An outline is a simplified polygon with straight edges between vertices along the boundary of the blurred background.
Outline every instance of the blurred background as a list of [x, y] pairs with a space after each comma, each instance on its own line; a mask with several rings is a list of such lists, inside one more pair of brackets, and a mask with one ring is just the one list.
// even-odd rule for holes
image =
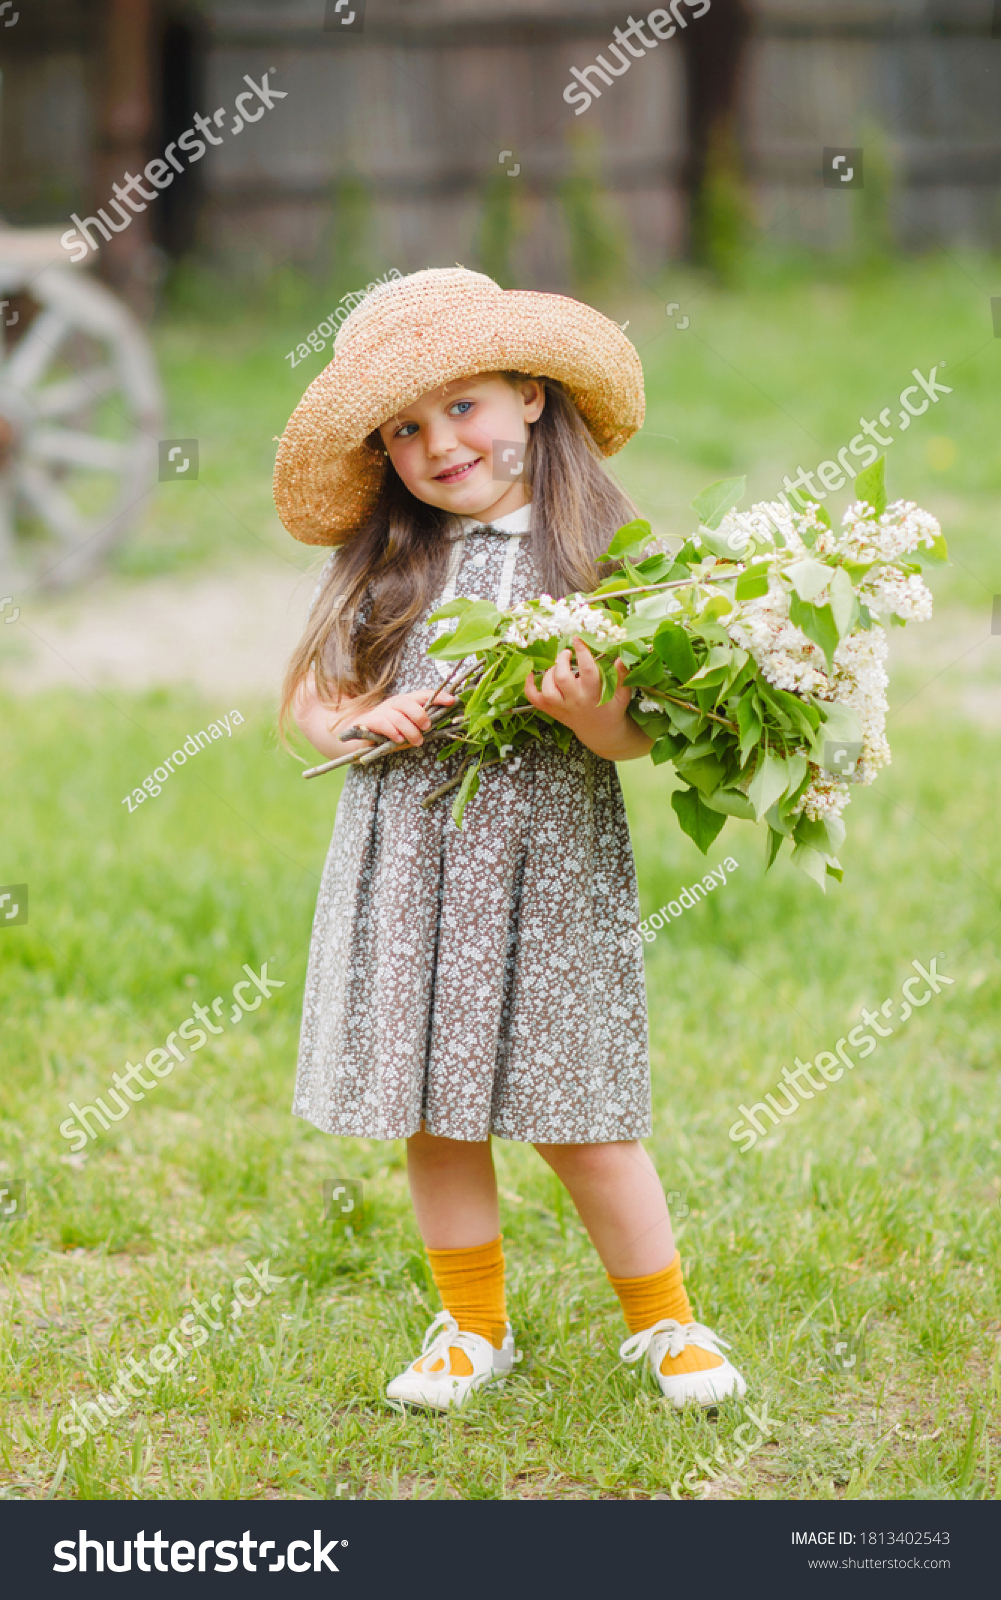
[[[676, 32], [623, 67], [608, 47], [630, 13], [604, 0], [214, 0], [16, 0], [0, 9], [0, 661], [2, 890], [26, 888], [24, 918], [0, 931], [5, 1001], [0, 1099], [0, 1176], [28, 1183], [28, 1226], [0, 1228], [0, 1337], [12, 1405], [0, 1432], [0, 1495], [609, 1495], [686, 1494], [988, 1498], [998, 1492], [1001, 1301], [997, 765], [1001, 747], [1001, 5], [975, 0], [682, 0], [655, 14]], [[406, 1202], [402, 1147], [327, 1139], [289, 1117], [303, 965], [339, 780], [304, 783], [273, 731], [278, 686], [323, 557], [284, 533], [270, 498], [276, 436], [328, 360], [337, 306], [379, 276], [458, 261], [513, 285], [577, 294], [629, 328], [647, 374], [647, 423], [611, 466], [660, 533], [692, 531], [691, 499], [712, 479], [747, 474], [749, 504], [842, 451], [865, 421], [884, 438], [890, 494], [915, 499], [941, 519], [953, 565], [934, 575], [935, 621], [891, 632], [891, 768], [849, 807], [844, 885], [824, 898], [781, 859], [766, 879], [756, 830], [731, 821], [712, 853], [740, 871], [646, 950], [657, 1114], [651, 1149], [666, 1180], [699, 1315], [739, 1341], [740, 1361], [780, 1421], [753, 1466], [711, 1483], [700, 1465], [742, 1418], [690, 1419], [662, 1437], [614, 1367], [616, 1308], [569, 1206], [526, 1151], [498, 1142], [515, 1310], [531, 1340], [505, 1429], [449, 1435], [385, 1419], [379, 1385], [436, 1307]], [[70, 1396], [105, 1381], [112, 1353], [173, 1324], [192, 1287], [228, 1283], [247, 1254], [275, 1250], [289, 1283], [258, 1348], [213, 1346], [196, 1391], [153, 1399], [101, 1446], [63, 1455], [54, 1420]], [[725, 1130], [796, 1055], [815, 1055], [938, 951], [954, 984], [836, 1092], [740, 1158]], [[92, 1100], [126, 1056], [157, 1046], [180, 1015], [268, 958], [287, 986], [80, 1156], [56, 1131], [68, 1099]], [[623, 767], [645, 916], [707, 870], [665, 803], [666, 769]], [[199, 122], [219, 140], [77, 267], [59, 238]], [[124, 798], [190, 733], [236, 707], [245, 723], [133, 812]], [[320, 1183], [339, 1174], [365, 1183], [365, 1235], [333, 1234], [320, 1206]], [[234, 131], [236, 97], [264, 77], [284, 98]], [[901, 408], [918, 375], [940, 386], [919, 416]], [[866, 1361], [850, 1373], [832, 1354], [865, 1333]], [[579, 115], [563, 94], [584, 75], [599, 93]], [[612, 1376], [592, 1385], [594, 1348]]]

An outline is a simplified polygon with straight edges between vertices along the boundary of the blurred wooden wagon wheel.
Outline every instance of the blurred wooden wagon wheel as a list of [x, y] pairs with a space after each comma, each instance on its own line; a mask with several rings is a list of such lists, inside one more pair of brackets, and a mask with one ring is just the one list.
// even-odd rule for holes
[[64, 586], [83, 578], [128, 531], [141, 512], [144, 499], [157, 477], [158, 440], [163, 430], [163, 396], [154, 356], [139, 322], [121, 301], [94, 278], [68, 264], [56, 230], [20, 230], [0, 226], [0, 573], [5, 583], [39, 580], [50, 586]]

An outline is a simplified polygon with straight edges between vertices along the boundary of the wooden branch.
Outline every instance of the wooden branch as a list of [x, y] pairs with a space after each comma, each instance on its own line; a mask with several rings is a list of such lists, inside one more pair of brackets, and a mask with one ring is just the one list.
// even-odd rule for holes
[[732, 722], [711, 712], [703, 710], [698, 706], [681, 700], [666, 693], [663, 698], [680, 707], [694, 712], [700, 716], [704, 716], [719, 723], [732, 732], [739, 733], [739, 728]]
[[429, 793], [421, 802], [422, 808], [427, 809], [433, 802], [460, 785], [473, 758], [471, 753], [463, 763], [458, 774]]

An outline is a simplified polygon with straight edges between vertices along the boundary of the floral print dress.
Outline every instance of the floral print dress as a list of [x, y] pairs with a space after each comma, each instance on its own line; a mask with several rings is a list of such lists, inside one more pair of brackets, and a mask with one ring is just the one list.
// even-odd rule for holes
[[[651, 1128], [647, 1019], [642, 953], [627, 936], [638, 923], [638, 895], [628, 824], [615, 765], [574, 740], [566, 755], [551, 741], [537, 741], [519, 756], [485, 770], [459, 830], [450, 818], [451, 793], [424, 810], [421, 800], [459, 769], [460, 754], [439, 762], [433, 744], [347, 770], [313, 925], [293, 1112], [323, 1130], [340, 1135], [396, 1140], [419, 1130], [459, 1140], [485, 1140], [490, 1134], [530, 1142], [587, 1143], [639, 1138]], [[430, 611], [451, 597], [491, 598], [504, 608], [539, 593], [540, 580], [528, 547], [529, 507], [486, 526], [467, 519], [455, 526], [447, 586]], [[421, 623], [409, 634], [394, 691], [439, 683], [449, 669], [424, 654], [438, 631], [455, 625]]]

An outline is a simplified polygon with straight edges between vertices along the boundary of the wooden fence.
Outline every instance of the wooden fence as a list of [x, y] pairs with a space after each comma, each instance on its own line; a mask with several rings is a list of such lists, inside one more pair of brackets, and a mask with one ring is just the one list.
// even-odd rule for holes
[[[370, 233], [369, 261], [406, 270], [432, 263], [488, 261], [521, 283], [563, 288], [593, 260], [620, 251], [641, 274], [686, 251], [689, 234], [692, 111], [685, 92], [712, 75], [712, 59], [693, 77], [691, 50], [705, 0], [674, 0], [687, 24], [613, 77], [580, 115], [563, 94], [627, 24], [629, 6], [592, 0], [349, 0], [357, 15], [353, 27], [325, 26], [325, 0], [209, 0], [204, 4], [152, 10], [148, 59], [138, 66], [150, 84], [147, 157], [159, 154], [186, 114], [231, 106], [247, 74], [259, 81], [266, 72], [287, 97], [260, 123], [215, 147], [159, 202], [149, 226], [168, 248], [189, 237], [243, 271], [284, 260], [309, 264], [327, 249], [348, 195]], [[711, 0], [716, 28], [743, 11], [751, 19], [732, 108], [757, 225], [775, 240], [834, 250], [847, 241], [858, 204], [821, 183], [824, 147], [864, 147], [871, 217], [905, 247], [1001, 244], [1001, 37], [992, 38], [993, 0]], [[81, 205], [103, 204], [109, 164], [94, 153], [114, 146], [114, 117], [103, 103], [100, 34], [86, 0], [39, 0], [0, 44], [3, 85], [0, 206], [11, 221], [58, 223]]]

